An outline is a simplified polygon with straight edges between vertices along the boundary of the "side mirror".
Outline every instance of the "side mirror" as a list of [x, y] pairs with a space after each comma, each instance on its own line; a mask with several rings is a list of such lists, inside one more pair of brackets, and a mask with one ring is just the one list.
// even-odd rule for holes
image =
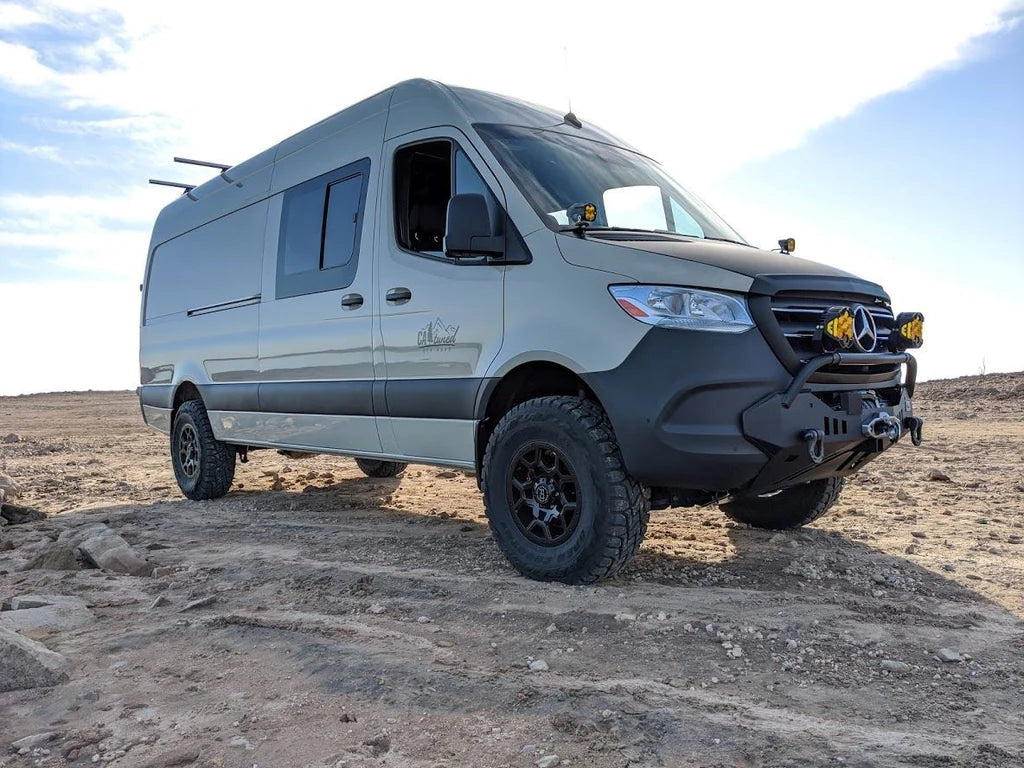
[[449, 200], [446, 219], [446, 233], [444, 239], [444, 252], [448, 258], [457, 258], [469, 256], [502, 256], [505, 250], [505, 238], [500, 235], [494, 235], [487, 204], [483, 195], [475, 193], [455, 195]]

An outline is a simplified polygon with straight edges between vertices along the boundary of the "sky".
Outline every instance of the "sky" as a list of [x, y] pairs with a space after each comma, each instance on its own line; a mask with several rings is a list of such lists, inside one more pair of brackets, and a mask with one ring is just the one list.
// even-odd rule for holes
[[926, 314], [926, 347], [920, 351], [922, 379], [1024, 369], [1024, 344], [1017, 339], [1024, 271], [1024, 6], [1021, 0], [954, 2], [857, 2], [591, 3], [554, 10], [549, 2], [521, 2], [496, 14], [480, 3], [266, 4], [178, 0], [172, 4], [117, 0], [37, 2], [0, 1], [0, 395], [55, 390], [129, 388], [137, 385], [139, 291], [152, 221], [177, 191], [146, 184], [151, 177], [199, 183], [210, 176], [205, 170], [171, 163], [174, 154], [235, 164], [333, 112], [407, 77], [425, 77], [506, 94], [576, 113], [653, 156], [684, 186], [696, 192], [753, 244], [771, 248], [780, 237], [795, 236], [798, 256], [836, 265], [886, 286], [898, 311], [919, 310]]

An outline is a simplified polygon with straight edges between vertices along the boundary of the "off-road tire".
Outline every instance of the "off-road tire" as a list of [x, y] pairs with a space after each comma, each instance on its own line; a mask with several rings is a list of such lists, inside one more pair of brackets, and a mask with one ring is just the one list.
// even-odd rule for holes
[[[217, 440], [214, 436], [207, 412], [202, 402], [198, 400], [191, 400], [182, 404], [175, 414], [171, 435], [171, 453], [173, 469], [180, 489], [186, 497], [195, 500], [203, 500], [221, 497], [229, 491], [234, 477], [236, 462], [236, 449], [231, 445]], [[182, 456], [183, 443], [192, 441], [192, 436], [184, 437], [190, 429], [194, 435], [197, 454], [186, 461]], [[186, 462], [195, 468], [193, 472], [186, 471]]]
[[[590, 583], [615, 575], [637, 554], [646, 531], [650, 509], [649, 491], [627, 473], [610, 422], [601, 407], [594, 402], [567, 396], [550, 396], [530, 400], [514, 407], [499, 421], [489, 439], [484, 456], [481, 481], [486, 511], [494, 539], [509, 561], [524, 577], [544, 581], [559, 581], [572, 584]], [[577, 498], [577, 522], [562, 543], [543, 545], [530, 540], [515, 520], [510, 485], [515, 460], [533, 445], [542, 443], [556, 448], [574, 469]]]
[[408, 465], [407, 463], [388, 461], [359, 458], [355, 458], [355, 462], [361, 471], [369, 477], [380, 478], [385, 478], [394, 477], [404, 472]]
[[844, 479], [839, 476], [810, 482], [785, 489], [775, 494], [766, 496], [737, 496], [719, 506], [730, 519], [756, 527], [773, 530], [791, 529], [805, 526], [822, 516], [837, 500], [844, 486]]

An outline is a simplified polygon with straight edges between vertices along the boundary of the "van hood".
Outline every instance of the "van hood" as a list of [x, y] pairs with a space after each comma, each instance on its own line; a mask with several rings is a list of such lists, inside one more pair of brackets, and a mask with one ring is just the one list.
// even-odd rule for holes
[[561, 235], [556, 238], [564, 259], [574, 265], [613, 272], [641, 283], [665, 283], [749, 293], [772, 294], [780, 290], [839, 291], [870, 295], [889, 300], [879, 284], [864, 280], [837, 268], [793, 256], [730, 243], [702, 240], [627, 238], [620, 232], [607, 236], [591, 236]]

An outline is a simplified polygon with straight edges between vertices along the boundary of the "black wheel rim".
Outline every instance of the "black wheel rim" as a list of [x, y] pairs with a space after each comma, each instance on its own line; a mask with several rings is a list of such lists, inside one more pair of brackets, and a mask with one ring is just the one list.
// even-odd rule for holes
[[520, 531], [530, 542], [543, 546], [556, 546], [568, 540], [577, 528], [580, 516], [580, 503], [579, 484], [575, 470], [563, 452], [548, 442], [529, 442], [519, 449], [509, 466], [507, 481], [508, 500], [512, 515]]
[[179, 433], [178, 450], [179, 465], [187, 477], [193, 478], [198, 474], [199, 464], [199, 441], [197, 433], [193, 425], [185, 424]]

